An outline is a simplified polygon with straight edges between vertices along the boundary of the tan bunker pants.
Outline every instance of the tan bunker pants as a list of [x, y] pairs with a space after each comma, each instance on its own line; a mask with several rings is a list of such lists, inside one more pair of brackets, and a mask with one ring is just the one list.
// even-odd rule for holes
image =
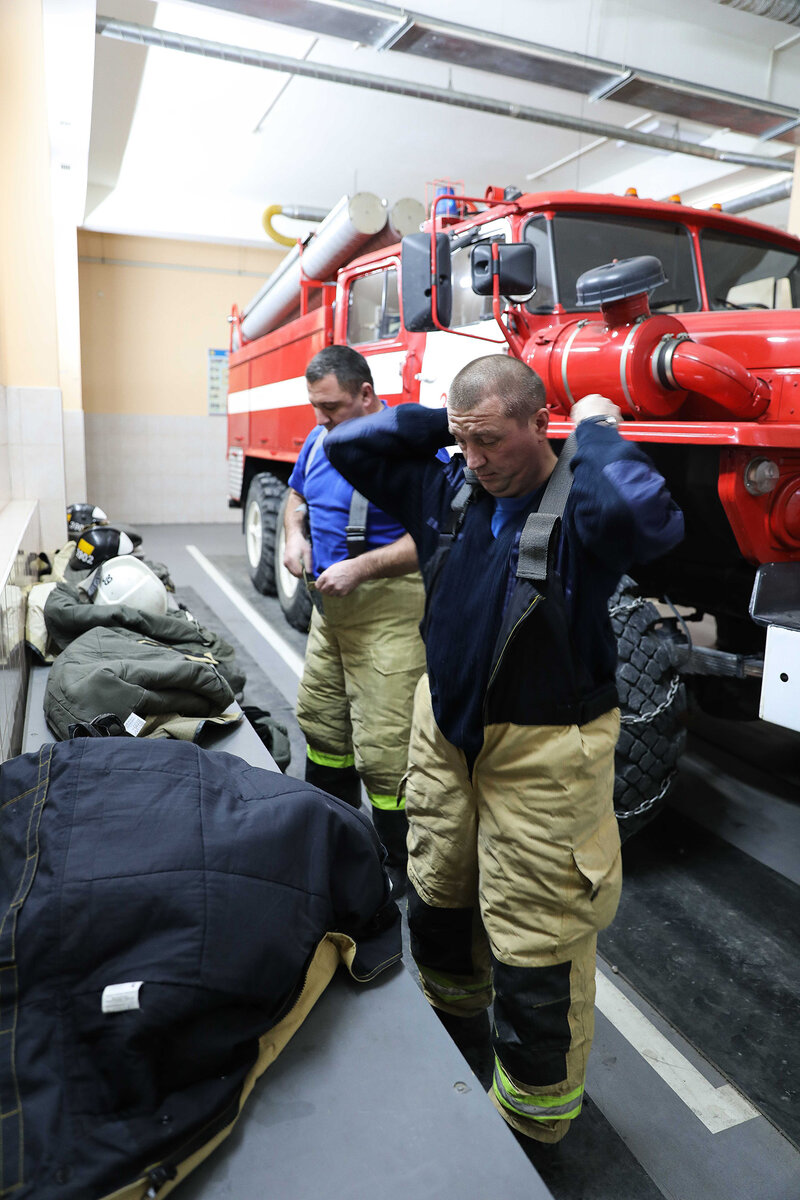
[[620, 842], [613, 810], [614, 751], [619, 729], [618, 709], [584, 726], [489, 725], [470, 778], [464, 754], [443, 737], [433, 718], [427, 676], [417, 687], [405, 796], [408, 821], [411, 946], [429, 1002], [446, 1012], [469, 1017], [495, 1002], [492, 1041], [495, 1057], [492, 1098], [509, 1125], [540, 1141], [559, 1141], [580, 1111], [587, 1059], [592, 1041], [596, 934], [614, 918], [621, 889]]
[[424, 606], [423, 584], [419, 572], [395, 578], [367, 581], [346, 597], [322, 597], [324, 615], [314, 608], [306, 651], [304, 670], [298, 693], [297, 719], [308, 743], [309, 758], [319, 765], [341, 769], [354, 764], [374, 807], [391, 810], [402, 806], [397, 788], [406, 769], [414, 690], [425, 665], [424, 647], [418, 629]]

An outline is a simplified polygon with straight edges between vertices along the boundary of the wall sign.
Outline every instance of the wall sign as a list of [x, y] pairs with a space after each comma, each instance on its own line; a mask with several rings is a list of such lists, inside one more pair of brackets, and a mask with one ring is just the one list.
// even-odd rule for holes
[[227, 415], [228, 357], [228, 351], [220, 349], [208, 349], [207, 354], [207, 410], [209, 415]]

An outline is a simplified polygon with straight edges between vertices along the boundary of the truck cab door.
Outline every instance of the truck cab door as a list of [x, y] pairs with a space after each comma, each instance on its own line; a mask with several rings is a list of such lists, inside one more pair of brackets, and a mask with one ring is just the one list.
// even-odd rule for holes
[[[409, 350], [409, 336], [402, 328], [398, 290], [398, 260], [394, 258], [376, 268], [352, 277], [345, 286], [343, 301], [346, 313], [346, 342], [367, 358], [373, 377], [376, 394], [392, 405], [412, 399], [404, 389], [406, 361]], [[410, 335], [415, 340], [418, 335]]]

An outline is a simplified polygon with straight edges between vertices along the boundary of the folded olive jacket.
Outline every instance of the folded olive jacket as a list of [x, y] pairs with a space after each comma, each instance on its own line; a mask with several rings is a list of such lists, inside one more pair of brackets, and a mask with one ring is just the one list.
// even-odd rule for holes
[[90, 629], [102, 628], [131, 630], [147, 638], [175, 647], [200, 646], [211, 655], [235, 694], [241, 693], [247, 677], [235, 664], [235, 651], [224, 639], [196, 622], [185, 609], [176, 609], [162, 616], [148, 613], [126, 605], [93, 605], [83, 589], [66, 582], [60, 582], [50, 592], [44, 605], [44, 619], [50, 648], [56, 652], [62, 651], [78, 637]]
[[45, 718], [57, 739], [70, 738], [70, 725], [91, 723], [96, 717], [113, 713], [133, 736], [175, 737], [195, 741], [207, 719], [219, 724], [241, 720], [240, 710], [230, 711], [235, 696], [212, 653], [204, 644], [187, 642], [175, 646], [156, 641], [129, 629], [94, 628], [82, 634], [60, 653], [49, 671], [44, 700]]

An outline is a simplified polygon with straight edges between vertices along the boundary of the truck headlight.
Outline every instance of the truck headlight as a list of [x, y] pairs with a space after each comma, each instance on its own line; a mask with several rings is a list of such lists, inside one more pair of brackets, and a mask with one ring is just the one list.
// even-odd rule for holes
[[747, 465], [744, 472], [744, 482], [746, 490], [752, 495], [757, 496], [764, 495], [770, 492], [776, 487], [780, 473], [777, 463], [768, 458], [760, 457], [751, 460]]

